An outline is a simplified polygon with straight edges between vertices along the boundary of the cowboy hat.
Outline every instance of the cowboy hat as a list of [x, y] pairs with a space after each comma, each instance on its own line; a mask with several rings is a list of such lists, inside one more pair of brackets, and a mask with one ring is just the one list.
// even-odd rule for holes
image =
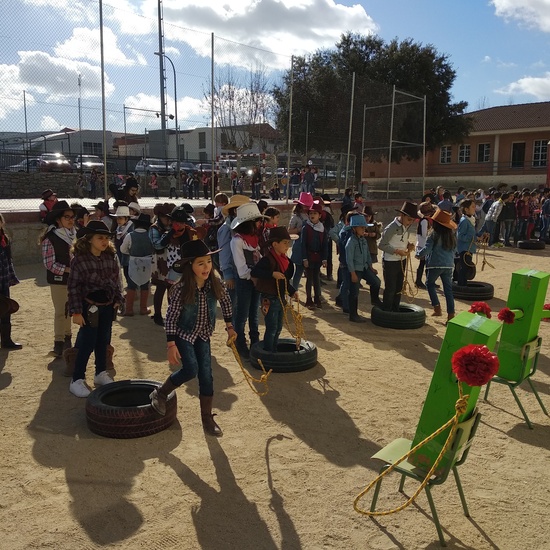
[[98, 203], [92, 206], [92, 208], [100, 210], [105, 213], [108, 214], [109, 212], [109, 205], [108, 201], [99, 201]]
[[309, 209], [312, 206], [313, 202], [313, 198], [311, 194], [306, 192], [301, 192], [299, 197], [298, 200], [296, 200], [292, 201], [296, 204], [300, 204], [305, 207]]
[[172, 265], [173, 270], [178, 273], [182, 273], [184, 265], [188, 262], [192, 261], [198, 257], [208, 256], [218, 252], [222, 249], [210, 250], [206, 244], [201, 239], [196, 239], [187, 242], [181, 245], [180, 250], [181, 258]]
[[323, 205], [320, 201], [316, 200], [317, 201], [314, 201], [308, 209], [309, 212], [314, 211], [320, 213], [324, 212], [323, 211]]
[[364, 216], [357, 214], [359, 215], [354, 215], [350, 217], [350, 221], [349, 226], [353, 228], [354, 227], [365, 227], [368, 225]]
[[132, 218], [132, 223], [133, 223], [135, 227], [144, 228], [149, 228], [151, 225], [151, 218], [149, 214], [141, 213], [140, 212], [139, 216]]
[[128, 204], [128, 208], [133, 210], [139, 213], [141, 213], [141, 209], [138, 203], [136, 202], [131, 202]]
[[255, 220], [260, 219], [268, 219], [268, 217], [261, 214], [256, 203], [250, 201], [249, 203], [242, 205], [237, 208], [236, 215], [235, 219], [231, 222], [231, 229], [233, 230], [239, 225], [247, 221]]
[[434, 214], [437, 208], [433, 203], [427, 201], [420, 203], [417, 214], [419, 218], [430, 217]]
[[54, 204], [51, 210], [47, 213], [45, 217], [45, 221], [47, 225], [51, 225], [55, 223], [55, 221], [61, 217], [65, 211], [70, 210], [74, 215], [75, 210], [71, 207], [67, 201], [63, 200]]
[[129, 208], [128, 206], [118, 206], [114, 215], [116, 217], [130, 217], [130, 213]]
[[80, 238], [86, 235], [94, 235], [96, 234], [112, 236], [114, 234], [110, 231], [105, 223], [99, 220], [90, 221], [86, 226], [80, 228], [77, 232], [77, 238]]
[[0, 293], [0, 317], [2, 317], [16, 313], [19, 309], [19, 304], [14, 300]]
[[405, 201], [401, 209], [397, 209], [395, 210], [405, 215], [414, 219], [418, 218], [418, 212], [417, 214], [418, 207], [416, 203]]
[[225, 218], [229, 214], [229, 209], [233, 208], [237, 208], [242, 205], [250, 202], [250, 200], [247, 196], [238, 194], [231, 196], [228, 204], [227, 204], [222, 207], [222, 213]]
[[[159, 203], [154, 206], [153, 211], [153, 215], [158, 216], [162, 215], [165, 216], [170, 216], [171, 212], [177, 207], [174, 203]], [[129, 207], [132, 208], [132, 203], [130, 203]], [[141, 212], [141, 210], [138, 211]]]
[[47, 200], [49, 198], [53, 196], [55, 197], [58, 195], [51, 189], [47, 189], [42, 192], [41, 197], [43, 200]]
[[191, 222], [194, 220], [183, 205], [182, 206], [178, 206], [173, 209], [168, 215], [172, 220], [173, 222], [182, 223], [186, 223]]
[[296, 240], [300, 237], [294, 234], [290, 235], [286, 227], [282, 226], [277, 226], [270, 229], [268, 237], [266, 242], [272, 242], [276, 241], [278, 242], [282, 240]]
[[331, 196], [327, 194], [323, 194], [322, 196], [321, 194], [321, 199], [322, 199], [325, 205], [330, 205], [332, 201]]
[[457, 225], [452, 219], [452, 213], [438, 208], [432, 216], [432, 221], [438, 223], [443, 226], [453, 230], [457, 230]]

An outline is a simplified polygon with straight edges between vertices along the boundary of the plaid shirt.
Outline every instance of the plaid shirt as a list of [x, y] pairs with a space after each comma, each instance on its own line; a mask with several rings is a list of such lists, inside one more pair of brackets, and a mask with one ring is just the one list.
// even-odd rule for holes
[[116, 256], [112, 256], [104, 252], [99, 257], [89, 253], [76, 255], [72, 258], [67, 286], [70, 315], [82, 313], [83, 302], [87, 295], [95, 291], [105, 291], [106, 301], [120, 304], [123, 300], [120, 272], [120, 265]]
[[66, 267], [70, 267], [55, 261], [56, 260], [55, 251], [53, 245], [49, 239], [45, 238], [42, 243], [41, 250], [42, 252], [43, 264], [47, 270], [51, 271], [55, 275], [63, 275]]
[[[208, 315], [207, 295], [211, 290], [211, 285], [210, 281], [206, 281], [204, 287], [197, 289], [198, 301], [198, 314], [192, 332], [185, 332], [178, 324], [182, 308], [181, 303], [181, 299], [183, 291], [183, 285], [177, 284], [171, 290], [169, 296], [169, 303], [165, 319], [165, 329], [167, 341], [174, 341], [177, 336], [189, 342], [194, 343], [198, 337], [207, 342], [213, 333], [212, 328]], [[221, 307], [223, 318], [226, 323], [231, 323], [232, 319], [232, 306], [230, 296], [224, 286], [224, 293], [219, 302]]]

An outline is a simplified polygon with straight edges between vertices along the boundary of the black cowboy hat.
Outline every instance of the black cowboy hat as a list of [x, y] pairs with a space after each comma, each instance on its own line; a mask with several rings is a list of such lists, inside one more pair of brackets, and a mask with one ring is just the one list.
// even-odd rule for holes
[[19, 309], [19, 304], [14, 300], [0, 293], [0, 317], [2, 317], [16, 313]]
[[132, 222], [136, 227], [143, 228], [149, 228], [151, 225], [151, 217], [149, 214], [141, 213], [140, 212], [139, 216], [132, 218]]
[[45, 219], [46, 224], [50, 225], [54, 224], [57, 219], [61, 217], [66, 210], [71, 210], [74, 214], [75, 209], [71, 207], [67, 201], [63, 200], [55, 203], [50, 211], [46, 214]]
[[92, 206], [92, 208], [101, 210], [103, 212], [107, 214], [109, 213], [109, 204], [108, 200], [106, 201], [100, 201], [96, 204]]
[[418, 219], [418, 205], [415, 203], [407, 201], [405, 201], [401, 209], [397, 209], [395, 210], [399, 212], [414, 219]]
[[182, 273], [185, 264], [193, 260], [198, 257], [208, 256], [219, 252], [221, 249], [211, 251], [203, 240], [196, 239], [187, 242], [181, 245], [180, 250], [181, 258], [172, 265], [173, 270], [178, 273]]
[[57, 196], [57, 194], [51, 189], [47, 189], [42, 192], [41, 197], [44, 200], [46, 200], [52, 196]]
[[153, 214], [156, 216], [162, 215], [165, 216], [170, 216], [171, 212], [177, 207], [174, 203], [159, 203], [154, 206], [153, 210]]
[[193, 221], [191, 216], [185, 208], [184, 206], [178, 206], [173, 209], [168, 216], [171, 218], [173, 222], [186, 223]]
[[77, 238], [80, 238], [86, 235], [91, 235], [98, 234], [111, 236], [115, 234], [111, 232], [103, 221], [97, 220], [90, 221], [86, 226], [80, 228], [77, 232]]
[[282, 240], [296, 240], [299, 238], [298, 235], [290, 235], [286, 227], [284, 226], [277, 226], [270, 229], [268, 238], [266, 242], [272, 242], [276, 241], [278, 242]]

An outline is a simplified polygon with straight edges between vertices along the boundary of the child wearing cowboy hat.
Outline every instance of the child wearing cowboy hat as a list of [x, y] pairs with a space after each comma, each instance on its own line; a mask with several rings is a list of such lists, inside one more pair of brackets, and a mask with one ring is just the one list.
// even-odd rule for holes
[[218, 246], [220, 250], [219, 255], [219, 261], [222, 278], [229, 293], [233, 307], [233, 323], [236, 324], [235, 314], [237, 307], [236, 282], [238, 275], [233, 259], [230, 244], [232, 237], [231, 223], [235, 219], [237, 208], [251, 201], [247, 196], [240, 194], [233, 194], [229, 200], [228, 204], [222, 207], [221, 213], [225, 218], [224, 223], [219, 227], [217, 235]]
[[68, 309], [73, 323], [80, 327], [75, 344], [77, 351], [72, 379], [69, 388], [70, 392], [77, 397], [86, 397], [91, 393], [85, 381], [87, 363], [92, 352], [95, 356], [95, 371], [94, 382], [97, 387], [114, 381], [107, 373], [107, 349], [111, 341], [112, 324], [118, 307], [123, 301], [119, 262], [111, 239], [113, 235], [103, 221], [93, 220], [77, 232], [77, 240], [74, 246], [74, 252], [67, 284], [68, 292]]
[[298, 288], [304, 271], [301, 242], [301, 232], [304, 225], [308, 219], [308, 213], [309, 209], [313, 204], [313, 198], [311, 194], [302, 192], [297, 200], [293, 201], [295, 205], [288, 226], [289, 234], [298, 236], [298, 239], [293, 243], [291, 256], [291, 260], [295, 266], [295, 271], [292, 283], [294, 288]]
[[283, 327], [284, 305], [286, 301], [286, 293], [298, 302], [298, 294], [296, 290], [291, 284], [291, 279], [294, 272], [294, 265], [288, 257], [287, 253], [291, 245], [291, 240], [296, 239], [296, 235], [291, 236], [285, 227], [272, 227], [269, 234], [266, 253], [252, 269], [251, 276], [257, 290], [261, 293], [262, 303], [262, 310], [265, 316], [265, 330], [263, 342], [263, 349], [267, 351], [276, 352], [279, 337]]
[[438, 208], [432, 217], [433, 225], [425, 246], [416, 254], [421, 258], [426, 258], [427, 288], [434, 311], [432, 316], [441, 316], [442, 312], [435, 285], [437, 278], [441, 278], [447, 309], [447, 321], [455, 317], [455, 307], [452, 286], [452, 277], [457, 243], [456, 234], [457, 224], [452, 219], [452, 213]]
[[235, 340], [236, 334], [232, 322], [232, 308], [229, 294], [217, 276], [213, 266], [211, 257], [214, 252], [202, 240], [193, 240], [182, 244], [180, 253], [181, 259], [174, 264], [173, 269], [180, 274], [180, 280], [170, 289], [170, 299], [165, 321], [168, 360], [171, 365], [179, 365], [181, 360], [181, 368], [169, 376], [163, 385], [150, 394], [152, 407], [161, 415], [166, 414], [166, 402], [171, 392], [193, 378], [198, 377], [201, 415], [204, 430], [210, 435], [221, 436], [223, 432], [215, 421], [212, 407], [214, 390], [211, 363], [210, 338], [214, 332], [217, 305], [219, 301], [229, 340]]
[[417, 217], [417, 204], [405, 200], [401, 209], [396, 211], [400, 213], [384, 230], [378, 246], [383, 252], [383, 272], [385, 285], [382, 310], [399, 312], [401, 295], [406, 267], [407, 257], [410, 251], [414, 250], [414, 243], [409, 242], [410, 227]]
[[248, 358], [249, 352], [245, 335], [245, 326], [248, 320], [250, 343], [252, 344], [259, 341], [259, 316], [260, 296], [251, 279], [251, 270], [260, 260], [259, 232], [262, 219], [265, 219], [254, 202], [249, 202], [237, 208], [235, 218], [231, 223], [231, 228], [234, 232], [230, 245], [237, 274], [236, 285], [237, 302], [235, 316], [236, 320], [235, 329], [237, 334], [236, 345], [238, 351], [244, 358]]

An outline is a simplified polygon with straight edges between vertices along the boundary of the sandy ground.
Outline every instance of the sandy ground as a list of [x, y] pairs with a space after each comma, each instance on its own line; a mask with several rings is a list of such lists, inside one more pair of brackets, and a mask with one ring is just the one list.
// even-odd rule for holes
[[[26, 345], [22, 351], [0, 352], [0, 425], [2, 436], [0, 527], [0, 548], [10, 550], [42, 548], [65, 549], [117, 548], [237, 550], [292, 549], [409, 549], [440, 547], [425, 495], [406, 511], [374, 521], [353, 512], [353, 499], [374, 477], [379, 465], [371, 456], [395, 437], [413, 436], [445, 329], [442, 321], [429, 317], [424, 328], [405, 332], [351, 323], [334, 305], [334, 282], [323, 288], [328, 303], [318, 314], [304, 310], [306, 336], [319, 347], [319, 364], [304, 373], [271, 375], [268, 395], [260, 398], [252, 392], [224, 343], [225, 334], [219, 325], [213, 340], [217, 418], [225, 433], [219, 441], [202, 433], [196, 383], [179, 389], [178, 421], [171, 429], [147, 438], [128, 440], [106, 439], [93, 434], [86, 428], [85, 401], [71, 396], [61, 361], [50, 358], [53, 329], [49, 316], [50, 294], [40, 265], [16, 268], [22, 283], [12, 291], [22, 308], [13, 318], [13, 336]], [[480, 402], [483, 419], [467, 463], [460, 470], [472, 518], [464, 518], [453, 480], [433, 492], [449, 548], [470, 549], [550, 549], [549, 502], [550, 419], [543, 414], [530, 390], [518, 390], [536, 429], [527, 429], [507, 387], [494, 385], [489, 403]], [[146, 317], [138, 316], [115, 322], [113, 339], [117, 379], [146, 378], [164, 380], [171, 370], [166, 362], [163, 330]], [[495, 284], [494, 311], [504, 307], [512, 271], [524, 266], [550, 272], [550, 250], [536, 252], [501, 249], [490, 252], [495, 269], [486, 268], [476, 279]], [[542, 398], [550, 410], [550, 323], [542, 323], [543, 351], [535, 381]], [[379, 504], [388, 508], [401, 502], [397, 475], [387, 483]], [[360, 309], [369, 317], [367, 290], [360, 294]], [[429, 309], [426, 292], [420, 293], [415, 302]], [[470, 304], [458, 301], [458, 311], [467, 310]], [[411, 495], [414, 482], [409, 481], [405, 490]]]

